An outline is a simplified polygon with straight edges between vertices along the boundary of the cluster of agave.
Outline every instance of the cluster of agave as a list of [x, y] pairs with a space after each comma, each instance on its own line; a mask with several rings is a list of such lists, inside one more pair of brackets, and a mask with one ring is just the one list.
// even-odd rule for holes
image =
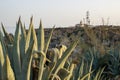
[[[88, 62], [89, 64], [92, 60], [93, 58], [92, 69], [96, 70], [92, 73], [95, 74], [97, 73], [100, 68], [105, 70], [102, 71], [101, 78], [103, 80], [119, 80], [120, 78], [120, 47], [118, 43], [115, 47], [113, 46], [112, 46], [109, 48], [103, 45], [100, 40], [99, 40], [95, 34], [95, 32], [91, 29], [89, 28], [91, 27], [85, 26], [84, 29], [88, 36], [91, 40], [92, 44], [94, 44], [94, 47], [93, 48], [89, 48], [89, 50], [85, 52], [84, 53], [83, 57], [85, 58], [81, 60], [84, 60], [85, 61], [84, 63]], [[93, 80], [93, 79], [94, 78], [90, 79]]]
[[[94, 48], [93, 48], [89, 50], [84, 54], [82, 56], [81, 61], [84, 61], [83, 64], [85, 67], [83, 68], [84, 72], [89, 71], [85, 69], [88, 68], [85, 66], [91, 65], [91, 70], [93, 70], [93, 73], [91, 73], [90, 80], [92, 80], [95, 78], [93, 77], [100, 76], [99, 79], [96, 80], [119, 80], [120, 78], [120, 48], [119, 46], [116, 48], [111, 48], [110, 51], [106, 52], [108, 53], [102, 54], [97, 50]], [[99, 73], [100, 73], [99, 75], [95, 75]], [[92, 60], [92, 65], [91, 63]], [[100, 70], [102, 71], [99, 71]]]
[[[73, 80], [75, 76], [73, 76], [73, 71], [75, 68], [75, 64], [71, 62], [73, 61], [68, 60], [68, 56], [69, 57], [76, 46], [78, 42], [78, 40], [72, 44], [71, 45], [71, 46], [67, 48], [67, 50], [63, 53], [62, 54], [60, 58], [56, 59], [59, 55], [55, 55], [55, 53], [51, 53], [54, 55], [50, 61], [47, 57], [47, 55], [48, 49], [54, 28], [52, 30], [48, 38], [45, 43], [44, 34], [44, 29], [43, 29], [41, 21], [40, 22], [39, 28], [37, 33], [39, 34], [37, 36], [33, 25], [32, 19], [31, 17], [29, 28], [27, 32], [24, 25], [24, 28], [22, 24], [20, 17], [16, 25], [15, 35], [12, 37], [7, 33], [2, 23], [2, 27], [4, 35], [4, 37], [1, 31], [0, 29], [0, 80], [68, 80], [72, 79]], [[37, 69], [36, 73], [34, 72], [33, 68], [37, 68]], [[85, 77], [81, 77], [77, 78], [83, 80]], [[47, 61], [50, 64], [46, 64]], [[37, 63], [37, 64], [32, 63], [34, 62]], [[35, 73], [36, 74], [38, 75], [36, 77]], [[4, 40], [7, 39], [7, 41]], [[36, 66], [33, 66], [34, 65]]]
[[[32, 17], [31, 19], [28, 31], [26, 31], [25, 26], [23, 26], [21, 21], [19, 17], [18, 23], [17, 21], [15, 35], [12, 37], [7, 33], [2, 23], [2, 27], [4, 35], [4, 37], [0, 29], [0, 80], [103, 80], [107, 79], [106, 80], [110, 79], [109, 77], [105, 77], [112, 75], [112, 77], [114, 76], [118, 77], [119, 73], [120, 61], [120, 51], [116, 51], [112, 52], [112, 49], [109, 54], [102, 55], [97, 51], [91, 49], [82, 55], [80, 57], [79, 63], [77, 64], [74, 63], [74, 59], [73, 61], [71, 57], [70, 59], [69, 57], [79, 41], [77, 40], [72, 44], [64, 51], [59, 50], [55, 48], [53, 52], [49, 52], [48, 48], [49, 46], [53, 31], [54, 31], [54, 27], [53, 27], [47, 40], [45, 40], [44, 35], [44, 29], [40, 20], [40, 23], [39, 28], [37, 34], [38, 32], [37, 36], [33, 25]], [[7, 39], [7, 41], [4, 40]]]

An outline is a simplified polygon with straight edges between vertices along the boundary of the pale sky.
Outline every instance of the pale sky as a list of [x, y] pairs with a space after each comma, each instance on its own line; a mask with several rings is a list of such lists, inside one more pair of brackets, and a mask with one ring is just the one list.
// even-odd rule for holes
[[32, 15], [33, 15], [34, 19], [34, 25], [37, 26], [39, 25], [39, 22], [41, 18], [44, 26], [45, 27], [51, 27], [54, 25], [58, 26], [56, 27], [67, 26], [73, 26], [78, 23], [86, 16], [86, 11], [88, 11], [89, 9], [90, 14], [91, 24], [101, 24], [102, 22], [101, 18], [104, 18], [105, 22], [107, 22], [107, 18], [109, 17], [109, 24], [119, 25], [120, 23], [120, 0], [0, 0], [0, 22], [3, 22], [4, 25], [8, 27], [11, 27], [16, 25], [16, 21], [18, 20], [19, 16], [21, 16], [22, 22], [26, 24], [28, 27], [29, 23], [29, 20]]

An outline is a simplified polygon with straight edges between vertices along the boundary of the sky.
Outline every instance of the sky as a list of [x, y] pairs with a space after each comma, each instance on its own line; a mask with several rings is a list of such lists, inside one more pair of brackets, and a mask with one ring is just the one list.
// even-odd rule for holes
[[30, 18], [32, 15], [34, 19], [34, 26], [38, 26], [41, 18], [44, 27], [51, 27], [54, 25], [56, 25], [56, 27], [63, 27], [74, 26], [74, 25], [79, 23], [86, 15], [86, 11], [89, 11], [90, 15], [91, 24], [97, 25], [98, 24], [102, 24], [102, 17], [104, 20], [106, 24], [109, 17], [109, 24], [116, 25], [120, 25], [120, 0], [0, 0], [0, 22], [2, 22], [7, 28], [12, 29], [16, 24], [17, 19], [18, 21], [19, 16], [21, 16], [22, 22], [26, 24], [27, 27], [29, 24]]

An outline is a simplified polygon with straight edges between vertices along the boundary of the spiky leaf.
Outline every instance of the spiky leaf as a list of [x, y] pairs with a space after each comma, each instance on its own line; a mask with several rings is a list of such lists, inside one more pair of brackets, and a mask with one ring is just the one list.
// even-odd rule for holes
[[22, 80], [30, 80], [30, 72], [31, 66], [32, 56], [34, 44], [34, 42], [32, 41], [29, 48], [28, 49], [25, 55], [25, 58], [23, 59], [22, 70], [22, 75], [21, 73], [22, 77]]
[[[20, 38], [19, 31], [19, 23], [17, 23], [16, 28], [14, 41], [13, 48], [13, 52], [12, 56], [14, 57], [12, 57], [13, 63], [12, 61], [13, 65], [13, 69], [15, 73], [15, 76], [17, 80], [21, 80], [20, 73], [21, 75], [21, 67], [20, 54], [19, 42]], [[19, 21], [18, 20], [18, 22], [19, 22]]]
[[71, 54], [71, 53], [75, 48], [78, 42], [77, 40], [76, 42], [75, 42], [72, 44], [71, 45], [63, 54], [61, 58], [60, 58], [56, 64], [55, 69], [54, 67], [53, 73], [56, 75], [58, 72], [64, 65], [66, 61]]

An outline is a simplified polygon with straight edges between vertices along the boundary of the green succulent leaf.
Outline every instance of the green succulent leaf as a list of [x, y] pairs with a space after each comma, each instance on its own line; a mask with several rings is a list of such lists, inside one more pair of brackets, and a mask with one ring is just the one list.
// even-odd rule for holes
[[21, 34], [20, 43], [20, 52], [21, 62], [21, 64], [23, 60], [25, 55], [25, 50], [26, 38], [26, 31], [23, 26], [20, 18], [19, 17], [19, 22], [21, 30]]
[[51, 31], [46, 44], [45, 49], [45, 55], [47, 53], [48, 49], [52, 36], [53, 32], [55, 28], [55, 26], [54, 26]]
[[7, 52], [5, 46], [4, 39], [2, 34], [0, 30], [0, 80], [15, 80], [15, 77], [13, 71], [11, 67], [9, 58], [7, 54]]
[[42, 21], [40, 21], [40, 23], [38, 31], [38, 50], [44, 51], [44, 40], [45, 42], [44, 35], [44, 30], [42, 25]]
[[61, 80], [65, 80], [70, 74], [70, 73], [67, 69], [63, 68], [61, 68], [58, 73], [57, 75], [59, 76]]
[[31, 66], [32, 56], [34, 44], [34, 41], [32, 41], [29, 48], [28, 49], [25, 55], [25, 58], [23, 59], [22, 70], [22, 74], [21, 72], [22, 78], [22, 80], [30, 80], [30, 74]]
[[53, 74], [55, 74], [56, 75], [61, 68], [63, 68], [64, 65], [66, 61], [67, 60], [71, 53], [75, 48], [78, 42], [77, 40], [76, 42], [75, 42], [72, 44], [71, 45], [63, 54], [61, 58], [60, 58], [56, 64], [55, 69], [54, 67]]
[[14, 79], [21, 80], [21, 75], [20, 77], [21, 71], [21, 66], [20, 53], [19, 43], [20, 39], [19, 30], [19, 20], [16, 26], [15, 37], [14, 37], [13, 50], [12, 58], [13, 62], [12, 60], [13, 67], [12, 65], [13, 69], [14, 73], [15, 71], [15, 76], [16, 78]]
[[14, 38], [10, 36], [5, 29], [3, 24], [1, 22], [2, 29], [4, 33], [5, 37], [8, 41], [9, 44], [13, 44], [14, 39], [12, 39]]

